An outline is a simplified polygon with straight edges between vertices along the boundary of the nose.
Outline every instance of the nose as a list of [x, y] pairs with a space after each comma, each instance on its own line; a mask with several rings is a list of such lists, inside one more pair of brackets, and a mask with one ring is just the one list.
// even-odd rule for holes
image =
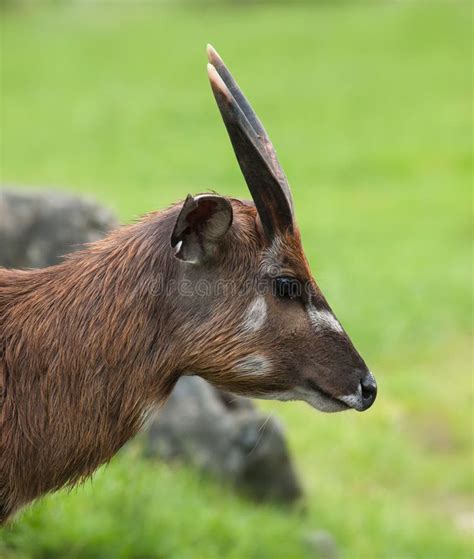
[[361, 381], [362, 411], [364, 411], [371, 407], [374, 402], [376, 398], [377, 392], [377, 385], [374, 376], [369, 372], [367, 372]]

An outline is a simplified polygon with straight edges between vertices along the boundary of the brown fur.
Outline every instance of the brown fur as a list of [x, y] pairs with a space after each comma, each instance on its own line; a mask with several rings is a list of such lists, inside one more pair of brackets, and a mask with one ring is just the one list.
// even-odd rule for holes
[[[166, 398], [181, 374], [198, 374], [220, 388], [246, 395], [266, 398], [303, 400], [323, 411], [338, 411], [351, 407], [362, 411], [372, 405], [377, 391], [375, 381], [330, 309], [310, 273], [294, 217], [290, 190], [268, 136], [220, 57], [209, 47], [209, 79], [242, 171], [258, 209], [250, 204], [213, 195], [189, 196], [186, 201], [163, 212], [151, 214], [137, 224], [119, 230], [60, 265], [32, 272], [0, 270], [0, 523], [7, 519], [21, 506], [46, 493], [79, 482], [112, 456], [139, 430], [148, 409]], [[288, 284], [306, 287], [298, 298], [287, 292]], [[260, 283], [287, 287], [279, 292], [258, 289]], [[191, 286], [191, 293], [182, 293], [183, 286]], [[203, 282], [210, 291], [196, 289]], [[168, 290], [176, 284], [181, 291]], [[217, 289], [223, 282], [228, 288]]]
[[[42, 270], [28, 271], [10, 271], [0, 268], [0, 386], [2, 390], [0, 425], [0, 519], [4, 521], [19, 506], [50, 490], [75, 483], [112, 457], [117, 451], [140, 427], [147, 407], [166, 398], [183, 368], [193, 366], [193, 346], [186, 347], [186, 340], [196, 340], [192, 317], [177, 313], [175, 303], [155, 294], [150, 286], [159, 271], [165, 274], [164, 281], [176, 275], [177, 264], [169, 245], [169, 235], [179, 208], [173, 208], [161, 214], [152, 214], [136, 225], [120, 229], [83, 252], [72, 255], [65, 263]], [[241, 223], [240, 232], [256, 239], [254, 234]], [[181, 341], [178, 353], [172, 339]]]
[[[170, 236], [181, 205], [144, 217], [139, 223], [120, 229], [81, 252], [71, 255], [64, 263], [43, 270], [19, 271], [0, 269], [0, 521], [4, 522], [21, 506], [50, 491], [79, 482], [108, 460], [138, 431], [149, 408], [166, 399], [180, 375], [193, 371], [220, 387], [242, 394], [268, 397], [291, 388], [319, 370], [321, 385], [326, 392], [340, 394], [353, 389], [359, 381], [351, 374], [334, 376], [327, 373], [336, 360], [347, 370], [364, 364], [346, 343], [332, 340], [331, 335], [314, 336], [302, 306], [265, 295], [269, 307], [268, 326], [258, 332], [244, 332], [241, 325], [254, 293], [183, 297], [154, 289], [158, 278], [164, 286], [174, 281], [229, 280], [237, 289], [263, 272], [270, 260], [311, 284], [313, 304], [328, 308], [310, 274], [298, 234], [280, 240], [278, 250], [269, 250], [264, 241], [254, 207], [232, 199], [234, 219], [214, 261], [200, 267], [179, 262], [170, 246]], [[242, 359], [257, 354], [266, 356], [273, 369], [271, 374], [245, 374], [241, 367]]]

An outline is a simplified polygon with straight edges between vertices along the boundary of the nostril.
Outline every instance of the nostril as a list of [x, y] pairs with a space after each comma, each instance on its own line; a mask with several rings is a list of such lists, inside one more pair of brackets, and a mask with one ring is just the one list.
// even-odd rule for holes
[[361, 381], [362, 398], [365, 408], [366, 409], [372, 405], [376, 398], [377, 392], [377, 385], [373, 375], [369, 373]]

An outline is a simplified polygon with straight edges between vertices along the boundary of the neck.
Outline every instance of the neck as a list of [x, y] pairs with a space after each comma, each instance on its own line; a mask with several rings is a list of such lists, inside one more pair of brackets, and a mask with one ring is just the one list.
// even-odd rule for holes
[[43, 270], [24, 272], [0, 270], [0, 387], [4, 384], [4, 396], [0, 411], [0, 507], [7, 511], [48, 491], [78, 481], [110, 458], [140, 428], [146, 411], [154, 404], [167, 397], [178, 377], [179, 365], [165, 342], [168, 329], [173, 327], [171, 311], [165, 297], [156, 290], [157, 277], [166, 282], [173, 273], [173, 257], [169, 254], [168, 231], [174, 212], [173, 208], [159, 216], [152, 216], [133, 226], [121, 229], [60, 265]]

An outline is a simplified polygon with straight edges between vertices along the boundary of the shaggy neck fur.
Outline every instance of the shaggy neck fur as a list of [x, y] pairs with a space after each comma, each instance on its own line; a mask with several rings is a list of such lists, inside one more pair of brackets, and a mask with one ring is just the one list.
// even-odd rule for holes
[[170, 351], [170, 344], [163, 342], [178, 325], [172, 304], [157, 292], [153, 279], [159, 275], [164, 283], [176, 273], [176, 263], [170, 250], [169, 236], [177, 211], [173, 208], [159, 216], [152, 215], [135, 225], [121, 229], [82, 252], [75, 254], [62, 264], [42, 270], [26, 271], [0, 271], [0, 522], [4, 521], [21, 505], [44, 493], [79, 481], [113, 456], [117, 451], [140, 428], [147, 408], [168, 396], [177, 379], [180, 366], [177, 355]]

